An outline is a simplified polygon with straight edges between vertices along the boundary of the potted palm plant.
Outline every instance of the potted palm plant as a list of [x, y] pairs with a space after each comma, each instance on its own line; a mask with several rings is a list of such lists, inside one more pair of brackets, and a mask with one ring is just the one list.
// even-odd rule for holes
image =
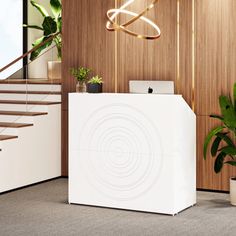
[[[37, 47], [38, 46], [42, 43], [47, 40], [47, 42], [33, 52], [31, 53], [30, 60], [32, 61], [36, 59], [43, 51], [44, 50], [49, 47], [54, 43], [56, 45], [57, 51], [58, 61], [49, 61], [48, 64], [48, 78], [51, 79], [57, 79], [61, 78], [61, 68], [62, 46], [62, 40], [61, 36], [62, 26], [62, 9], [61, 0], [50, 0], [50, 5], [52, 13], [53, 16], [50, 16], [46, 9], [44, 7], [33, 0], [29, 1], [31, 2], [32, 6], [36, 8], [41, 15], [42, 15], [43, 19], [42, 25], [22, 25], [25, 27], [32, 29], [40, 30], [42, 32], [42, 36], [35, 41], [32, 45], [33, 47]], [[49, 37], [50, 38], [55, 35], [50, 41]]]
[[[211, 156], [215, 158], [214, 169], [215, 173], [220, 173], [224, 165], [236, 166], [236, 146], [235, 142], [236, 138], [236, 84], [235, 82], [233, 92], [233, 102], [230, 96], [220, 96], [219, 101], [220, 106], [222, 115], [211, 115], [210, 117], [220, 120], [222, 123], [220, 126], [216, 127], [210, 131], [205, 140], [204, 147], [204, 158], [206, 160], [208, 147], [212, 139], [213, 139], [211, 146]], [[231, 204], [236, 206], [236, 178], [235, 176], [230, 179], [230, 192]]]
[[87, 68], [81, 67], [79, 68], [72, 68], [70, 69], [70, 73], [74, 76], [77, 81], [76, 90], [76, 92], [86, 92], [86, 83], [88, 79], [88, 76], [91, 70]]
[[97, 75], [97, 76], [92, 77], [88, 82], [87, 87], [88, 94], [89, 93], [102, 93], [102, 89], [103, 85], [102, 87], [103, 83], [102, 78]]

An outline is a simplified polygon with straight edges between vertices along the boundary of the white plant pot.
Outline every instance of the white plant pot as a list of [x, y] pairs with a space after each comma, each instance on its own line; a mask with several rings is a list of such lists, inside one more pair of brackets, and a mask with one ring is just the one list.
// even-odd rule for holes
[[236, 177], [232, 178], [230, 180], [230, 196], [231, 204], [235, 206], [236, 206]]
[[61, 79], [61, 61], [49, 61], [48, 64], [48, 79]]

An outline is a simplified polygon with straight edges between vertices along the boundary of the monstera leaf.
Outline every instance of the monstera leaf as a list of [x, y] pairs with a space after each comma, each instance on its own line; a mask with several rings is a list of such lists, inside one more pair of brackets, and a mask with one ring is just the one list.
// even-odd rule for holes
[[[214, 137], [211, 147], [211, 155], [214, 159], [215, 157], [214, 172], [219, 173], [225, 164], [236, 166], [236, 147], [235, 143], [236, 137], [236, 82], [233, 89], [233, 103], [230, 96], [220, 96], [219, 101], [220, 106], [222, 115], [211, 115], [210, 117], [220, 120], [224, 124], [211, 130], [205, 139], [203, 151], [204, 158], [206, 161], [208, 147]], [[228, 157], [231, 160], [227, 160]]]

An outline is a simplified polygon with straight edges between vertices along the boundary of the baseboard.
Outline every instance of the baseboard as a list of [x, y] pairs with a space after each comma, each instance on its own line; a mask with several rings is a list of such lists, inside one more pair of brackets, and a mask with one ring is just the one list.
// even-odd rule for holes
[[21, 187], [6, 191], [0, 193], [0, 195], [6, 194], [16, 191], [31, 187], [37, 185], [49, 182], [62, 178], [65, 178], [61, 176], [60, 176], [58, 177], [57, 177], [46, 180], [31, 184]]
[[218, 193], [222, 193], [229, 194], [229, 191], [213, 190], [209, 189], [204, 189], [198, 188], [197, 191], [208, 192]]
[[[17, 188], [10, 190], [0, 193], [0, 195], [6, 194], [12, 192], [27, 188], [37, 185], [53, 181], [59, 179], [68, 179], [68, 176], [60, 176], [58, 177], [57, 177], [50, 179], [42, 181], [32, 184]], [[197, 188], [197, 191], [205, 192], [222, 193], [228, 194], [230, 193], [229, 191], [213, 190], [209, 189], [205, 189]]]

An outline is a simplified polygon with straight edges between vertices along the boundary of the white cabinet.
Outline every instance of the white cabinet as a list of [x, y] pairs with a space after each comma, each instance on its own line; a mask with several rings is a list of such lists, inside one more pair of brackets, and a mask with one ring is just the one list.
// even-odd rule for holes
[[196, 119], [195, 115], [180, 95], [155, 95], [133, 94], [82, 94], [74, 93], [69, 95], [69, 202], [72, 203], [142, 211], [169, 214], [175, 214], [195, 204], [196, 200]]

